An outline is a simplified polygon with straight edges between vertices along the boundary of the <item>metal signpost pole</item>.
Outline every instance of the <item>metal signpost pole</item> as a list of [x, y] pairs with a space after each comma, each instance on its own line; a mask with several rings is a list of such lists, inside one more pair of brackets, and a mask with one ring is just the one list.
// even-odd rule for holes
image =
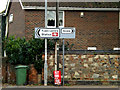
[[1, 83], [2, 79], [2, 14], [0, 17], [1, 20], [0, 25], [0, 89], [2, 89], [2, 81]]
[[[55, 46], [55, 70], [59, 70], [59, 61], [58, 56], [57, 45], [57, 41], [56, 39]], [[60, 27], [59, 26], [59, 0], [56, 0], [56, 28]]]
[[[47, 86], [47, 39], [45, 39], [45, 57], [44, 70], [44, 85]], [[47, 28], [47, 0], [45, 0], [45, 28]]]
[[64, 46], [64, 38], [63, 41], [63, 87], [64, 85], [64, 51], [65, 53]]
[[[119, 88], [119, 90], [120, 90], [120, 80], [119, 79], [120, 79], [120, 72], [119, 71], [120, 70], [120, 65], [118, 69], [118, 88]], [[120, 21], [120, 1], [119, 1], [119, 21]], [[119, 29], [120, 29], [120, 23], [119, 23]], [[120, 64], [120, 60], [119, 60], [119, 64]], [[119, 36], [120, 36], [120, 33], [119, 33]], [[119, 31], [120, 32], [120, 31]], [[119, 42], [119, 41], [118, 41]]]
[[[59, 0], [57, 0], [56, 5], [56, 26], [58, 29], [59, 25]], [[59, 70], [59, 53], [58, 55], [59, 51], [57, 51], [57, 70]], [[55, 49], [59, 50], [60, 49], [56, 49], [59, 48], [56, 42], [57, 48]]]
[[[59, 28], [59, 0], [56, 0], [56, 27], [58, 28], [51, 29], [47, 28], [47, 0], [45, 0], [45, 28], [41, 28], [37, 27], [35, 29], [35, 38], [45, 38], [45, 56], [44, 71], [44, 85], [47, 86], [47, 67], [48, 69], [47, 62], [47, 38], [55, 38], [60, 39], [58, 38], [63, 38], [63, 86], [64, 84], [64, 51], [65, 53], [64, 46], [64, 39], [67, 38], [75, 38], [75, 30], [76, 32], [75, 28], [69, 28], [71, 27], [66, 28], [68, 27], [64, 28]], [[56, 40], [56, 44], [55, 48], [56, 46], [55, 50], [56, 48], [55, 53], [55, 70], [59, 70], [59, 60], [57, 58], [57, 42]], [[61, 78], [60, 80], [60, 85], [61, 83]], [[59, 81], [58, 79], [57, 81]], [[58, 84], [59, 86], [59, 83]]]
[[59, 0], [56, 0], [56, 27], [59, 27]]

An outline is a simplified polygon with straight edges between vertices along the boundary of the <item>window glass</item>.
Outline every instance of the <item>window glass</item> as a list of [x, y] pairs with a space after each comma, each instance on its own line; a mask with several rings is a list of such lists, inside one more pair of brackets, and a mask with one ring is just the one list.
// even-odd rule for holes
[[59, 12], [59, 26], [63, 26], [63, 12]]
[[[56, 27], [56, 12], [54, 11], [48, 11], [47, 14], [47, 26], [50, 27]], [[59, 13], [59, 24], [60, 28], [62, 26], [64, 26], [64, 18], [63, 20], [64, 16], [63, 18], [63, 12], [61, 10]]]
[[54, 26], [52, 27], [56, 26], [55, 23], [55, 16], [56, 18], [55, 13], [54, 11], [48, 11], [47, 14], [47, 26]]

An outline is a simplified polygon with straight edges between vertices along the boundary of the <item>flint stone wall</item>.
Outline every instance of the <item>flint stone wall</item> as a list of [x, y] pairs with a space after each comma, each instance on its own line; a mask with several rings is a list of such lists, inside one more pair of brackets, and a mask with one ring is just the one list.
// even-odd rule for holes
[[[88, 80], [86, 81], [90, 80], [95, 81], [95, 80], [100, 81], [108, 80], [109, 81], [118, 80], [119, 74], [120, 72], [119, 67], [120, 69], [119, 65], [120, 55], [117, 55], [113, 54], [115, 55], [109, 54], [110, 55], [96, 54], [97, 55], [90, 54], [92, 55], [88, 54], [85, 55], [81, 54], [72, 54], [67, 53], [64, 57], [65, 61], [64, 64], [65, 62], [65, 77], [64, 75], [65, 81], [79, 80], [83, 81]], [[55, 59], [54, 54], [48, 54], [48, 79], [49, 81], [53, 80], [53, 72], [55, 69]], [[63, 66], [62, 68], [63, 63], [62, 59], [63, 57], [61, 53], [59, 56], [60, 63], [59, 64], [60, 71], [62, 72], [62, 70]]]

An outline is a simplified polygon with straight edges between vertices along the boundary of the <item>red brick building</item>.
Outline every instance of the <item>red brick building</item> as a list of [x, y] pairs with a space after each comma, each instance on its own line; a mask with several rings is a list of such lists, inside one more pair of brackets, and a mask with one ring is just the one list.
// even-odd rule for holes
[[[87, 50], [89, 46], [90, 47], [93, 47], [97, 49], [98, 50], [108, 50], [119, 49], [120, 47], [120, 39], [119, 20], [119, 7], [118, 9], [119, 3], [117, 2], [60, 2], [59, 5], [59, 18], [60, 24], [59, 22], [60, 27], [75, 27], [76, 29], [76, 38], [74, 39], [67, 39], [64, 41], [69, 41], [70, 44], [74, 44], [73, 50]], [[45, 14], [44, 2], [23, 2], [19, 1], [21, 2], [12, 2], [9, 3], [8, 16], [8, 22], [9, 20], [8, 27], [8, 35], [16, 35], [17, 37], [21, 37], [25, 36], [27, 38], [31, 38], [34, 33], [35, 26], [36, 27], [44, 27], [44, 25], [45, 17], [44, 19]], [[49, 2], [48, 5], [48, 23], [47, 23], [49, 28], [54, 27], [56, 27], [55, 10], [55, 3], [53, 2]]]
[[[74, 44], [74, 47], [69, 51], [65, 51], [65, 77], [65, 81], [70, 81], [70, 83], [73, 79], [73, 82], [77, 80], [80, 81], [84, 80], [83, 81], [87, 80], [88, 81], [92, 80], [90, 81], [98, 80], [96, 81], [111, 80], [120, 80], [119, 75], [120, 77], [120, 73], [118, 69], [119, 67], [119, 61], [120, 57], [118, 49], [120, 50], [120, 23], [119, 3], [117, 2], [60, 2], [59, 8], [60, 12], [59, 15], [60, 27], [75, 27], [76, 29], [76, 38], [74, 39], [65, 39], [65, 41], [69, 41], [70, 44]], [[8, 4], [8, 9], [6, 9], [6, 30], [5, 35], [8, 36], [12, 35], [16, 35], [16, 37], [26, 37], [27, 39], [31, 38], [34, 33], [35, 27], [44, 27], [45, 25], [45, 13], [44, 2], [23, 2], [19, 1], [21, 2], [10, 2]], [[48, 5], [48, 15], [47, 22], [48, 28], [54, 28], [56, 27], [55, 10], [55, 3], [53, 2], [49, 2]], [[55, 58], [54, 53], [48, 53], [48, 81], [52, 81], [53, 72], [55, 69]], [[63, 57], [61, 52], [59, 52], [59, 57], [60, 61], [59, 66], [59, 70], [63, 71], [62, 70], [62, 65], [63, 65], [62, 61]], [[87, 49], [93, 49], [96, 51], [90, 51]], [[15, 80], [12, 76], [11, 81]]]

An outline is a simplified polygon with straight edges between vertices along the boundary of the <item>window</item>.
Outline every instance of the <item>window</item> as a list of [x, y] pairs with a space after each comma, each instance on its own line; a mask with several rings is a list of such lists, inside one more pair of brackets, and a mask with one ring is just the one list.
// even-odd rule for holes
[[[47, 14], [47, 27], [49, 28], [52, 27], [50, 28], [55, 28], [56, 26], [56, 12], [54, 11], [48, 11]], [[59, 13], [59, 27], [64, 27], [64, 13], [65, 12], [61, 11]]]
[[63, 12], [59, 12], [59, 26], [63, 26], [64, 28], [64, 23], [62, 22], [64, 22], [63, 18], [64, 18]]
[[13, 14], [10, 14], [9, 19], [9, 23], [13, 22]]
[[55, 20], [56, 14], [55, 16], [55, 11], [48, 11], [47, 14], [47, 26], [50, 27], [55, 27], [56, 25], [55, 26], [56, 18]]

